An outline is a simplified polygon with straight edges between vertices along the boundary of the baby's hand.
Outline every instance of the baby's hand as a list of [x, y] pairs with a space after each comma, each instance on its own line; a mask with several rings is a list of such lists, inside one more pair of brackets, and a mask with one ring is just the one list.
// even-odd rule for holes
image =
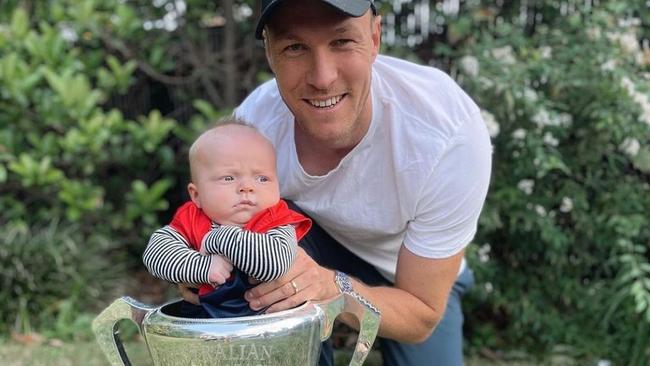
[[211, 259], [209, 270], [209, 277], [208, 279], [211, 284], [216, 287], [226, 282], [229, 277], [233, 267], [231, 263], [223, 256], [214, 254], [210, 255]]

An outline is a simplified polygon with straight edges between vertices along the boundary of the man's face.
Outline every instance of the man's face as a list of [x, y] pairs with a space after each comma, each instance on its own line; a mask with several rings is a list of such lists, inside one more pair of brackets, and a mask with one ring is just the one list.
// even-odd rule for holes
[[266, 48], [268, 61], [275, 75], [282, 98], [294, 115], [297, 124], [296, 137], [304, 136], [307, 141], [320, 144], [327, 148], [342, 149], [354, 147], [366, 133], [372, 116], [370, 93], [371, 67], [379, 50], [381, 26], [380, 17], [373, 17], [370, 9], [364, 16], [357, 18], [348, 17], [320, 1], [308, 0], [289, 0], [290, 6], [282, 5], [275, 11], [266, 28]]
[[203, 135], [192, 162], [193, 182], [189, 184], [188, 189], [192, 201], [199, 206], [210, 219], [218, 224], [227, 225], [243, 226], [257, 213], [276, 204], [280, 200], [278, 180], [276, 174], [276, 159], [273, 146], [258, 133], [247, 127], [233, 125], [221, 127], [215, 133]]

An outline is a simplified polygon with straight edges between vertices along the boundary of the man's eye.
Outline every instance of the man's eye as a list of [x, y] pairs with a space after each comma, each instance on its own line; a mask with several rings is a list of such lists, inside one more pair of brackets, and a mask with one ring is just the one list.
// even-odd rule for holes
[[298, 52], [303, 50], [304, 48], [302, 44], [292, 44], [286, 47], [285, 46], [285, 51], [292, 52]]
[[334, 47], [335, 46], [338, 47], [342, 47], [347, 45], [353, 42], [351, 39], [339, 39], [333, 42]]

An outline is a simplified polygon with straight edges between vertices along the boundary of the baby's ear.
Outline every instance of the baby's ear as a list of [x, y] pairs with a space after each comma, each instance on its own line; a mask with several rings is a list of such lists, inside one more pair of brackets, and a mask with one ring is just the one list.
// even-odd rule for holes
[[190, 182], [187, 187], [190, 198], [195, 205], [200, 208], [201, 208], [201, 204], [200, 203], [198, 190], [195, 184]]

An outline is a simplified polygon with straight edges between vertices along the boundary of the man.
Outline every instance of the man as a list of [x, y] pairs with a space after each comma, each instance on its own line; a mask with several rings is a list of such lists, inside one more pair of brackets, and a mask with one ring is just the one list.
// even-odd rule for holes
[[[462, 365], [462, 316], [459, 297], [473, 281], [471, 273], [464, 263], [464, 249], [473, 237], [489, 183], [491, 154], [489, 138], [478, 108], [449, 77], [438, 70], [379, 55], [381, 23], [371, 0], [263, 0], [256, 36], [264, 40], [267, 59], [275, 78], [256, 89], [234, 112], [237, 116], [255, 125], [277, 148], [281, 196], [292, 202], [314, 220], [315, 227], [303, 241], [295, 263], [284, 277], [257, 286], [245, 295], [253, 310], [269, 306], [269, 312], [284, 310], [308, 300], [320, 300], [335, 296], [350, 282], [353, 291], [381, 311], [382, 320], [379, 332], [385, 365]], [[354, 328], [354, 320], [343, 318]]]

